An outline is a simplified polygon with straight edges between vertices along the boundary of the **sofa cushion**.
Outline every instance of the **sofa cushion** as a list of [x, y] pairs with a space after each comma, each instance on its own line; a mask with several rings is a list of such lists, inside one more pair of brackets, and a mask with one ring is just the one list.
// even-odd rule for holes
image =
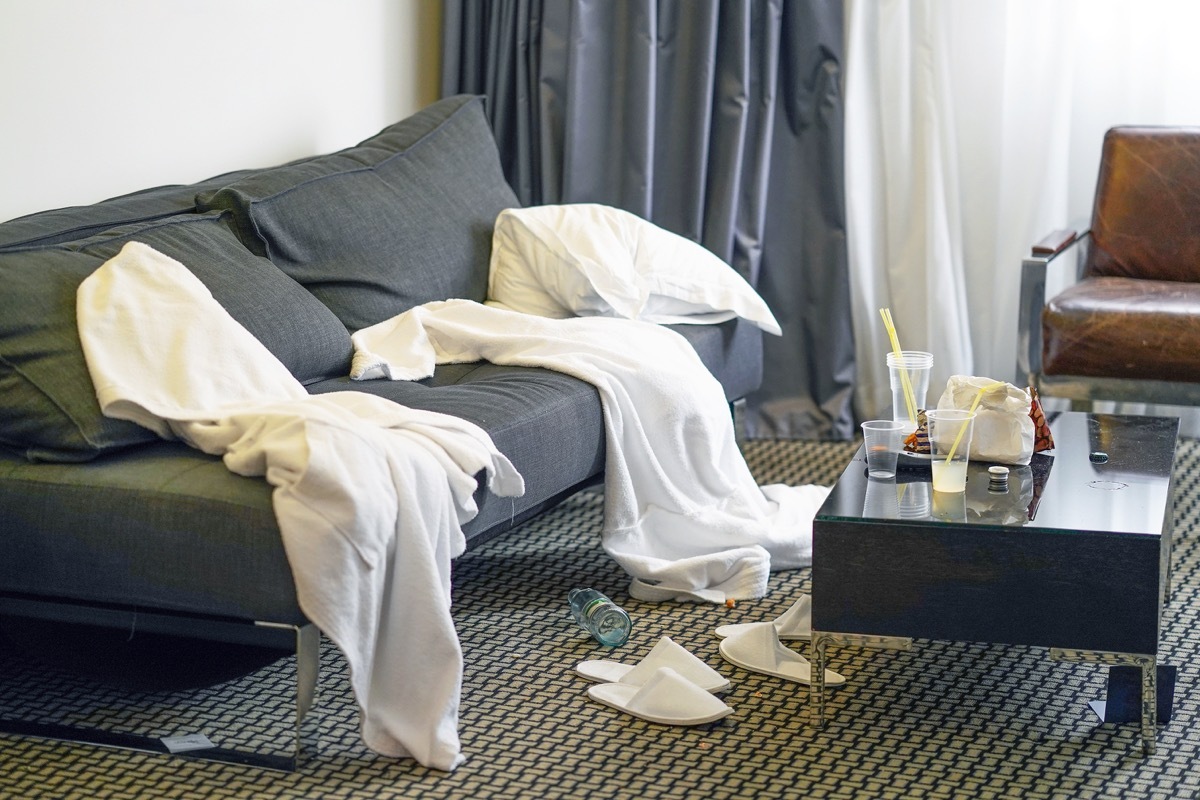
[[6, 287], [6, 313], [0, 317], [0, 388], [6, 401], [0, 408], [0, 442], [35, 460], [84, 460], [104, 451], [154, 439], [154, 434], [132, 423], [102, 416], [79, 342], [75, 309], [75, 296], [79, 283], [130, 240], [139, 240], [189, 266], [225, 308], [283, 362], [301, 382], [309, 383], [347, 372], [352, 351], [348, 333], [330, 311], [268, 261], [245, 250], [219, 212], [202, 215], [190, 214], [118, 228], [82, 241], [39, 248], [0, 252], [0, 282]]
[[80, 464], [31, 464], [10, 454], [0, 453], [0, 526], [6, 550], [0, 562], [0, 586], [7, 592], [139, 608], [293, 623], [305, 621], [297, 603], [292, 575], [281, 541], [272, 504], [272, 487], [263, 479], [232, 474], [221, 460], [177, 442], [157, 441]]
[[4, 285], [5, 307], [0, 322], [0, 442], [33, 460], [86, 460], [101, 451], [155, 439], [153, 433], [130, 422], [102, 417], [86, 365], [76, 328], [75, 295], [79, 284], [102, 263], [97, 257], [57, 247], [24, 252], [0, 253], [0, 284]]
[[217, 191], [198, 195], [197, 207], [227, 209], [234, 213], [238, 231], [247, 246], [268, 258], [324, 302], [351, 331], [366, 327], [425, 302], [457, 298], [484, 301], [493, 225], [499, 211], [519, 204], [505, 180], [480, 97], [458, 96], [444, 99], [351, 148], [300, 163], [259, 171]]
[[[420, 381], [354, 380], [343, 377], [307, 386], [311, 393], [353, 390], [376, 394], [407, 406], [450, 414], [474, 422], [487, 432], [526, 480], [526, 494], [521, 498], [501, 498], [484, 491], [476, 494], [480, 513], [463, 528], [468, 538], [493, 532], [552, 505], [567, 491], [602, 476], [605, 452], [605, 432], [599, 394], [591, 384], [552, 370], [477, 362], [438, 365], [432, 377]], [[711, 325], [682, 324], [670, 327], [688, 340], [709, 370], [722, 383], [728, 400], [738, 399], [759, 386], [762, 374], [762, 330], [742, 318]]]
[[161, 219], [194, 211], [196, 193], [218, 188], [245, 175], [247, 170], [214, 177], [192, 185], [170, 185], [151, 188], [112, 198], [90, 205], [47, 210], [0, 223], [0, 250], [21, 247], [33, 247], [80, 240], [118, 226]]
[[266, 259], [247, 251], [232, 231], [228, 212], [212, 212], [204, 214], [182, 215], [164, 221], [115, 229], [71, 246], [76, 250], [109, 260], [129, 241], [140, 241], [185, 265], [198, 277], [226, 310], [278, 358], [300, 382], [306, 384], [348, 373], [353, 348], [348, 331], [325, 305]]
[[482, 531], [520, 519], [547, 506], [546, 501], [601, 474], [604, 462], [605, 436], [599, 395], [593, 386], [568, 375], [544, 369], [476, 363], [438, 366], [433, 377], [419, 382], [381, 380], [357, 381], [341, 378], [308, 386], [311, 393], [352, 390], [372, 393], [409, 407], [450, 414], [481, 426], [522, 475], [527, 490], [521, 498], [502, 498], [485, 491], [475, 494], [480, 513], [463, 527], [468, 539]]
[[[0, 588], [25, 594], [239, 618], [294, 622], [303, 621], [271, 505], [271, 487], [265, 480], [231, 474], [219, 458], [196, 451], [179, 442], [156, 442], [77, 465], [30, 464], [0, 452], [0, 531], [7, 535], [5, 559], [0, 559]], [[528, 489], [522, 498], [499, 498], [481, 487], [476, 494], [480, 513], [463, 527], [469, 542], [475, 544], [551, 506], [568, 493], [603, 476], [605, 440], [599, 395], [591, 385], [566, 375], [542, 369], [480, 363], [440, 365], [432, 377], [422, 381], [349, 381], [345, 376], [308, 385], [310, 393], [350, 390], [371, 392], [414, 407], [454, 414], [481, 425], [523, 474]], [[726, 384], [727, 396], [734, 397], [757, 384], [757, 371], [743, 368], [749, 362], [760, 363], [761, 330], [742, 319], [711, 326], [678, 325], [708, 366]]]

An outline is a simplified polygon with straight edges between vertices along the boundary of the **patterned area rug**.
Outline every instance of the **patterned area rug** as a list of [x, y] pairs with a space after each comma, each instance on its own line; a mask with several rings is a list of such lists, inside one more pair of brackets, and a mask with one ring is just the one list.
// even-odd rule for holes
[[[831, 723], [820, 732], [806, 726], [807, 689], [739, 670], [721, 660], [712, 630], [722, 623], [773, 619], [810, 587], [808, 569], [775, 574], [768, 599], [728, 607], [638, 603], [625, 594], [627, 579], [598, 546], [603, 501], [600, 493], [584, 492], [520, 529], [472, 550], [455, 564], [455, 615], [467, 662], [460, 731], [468, 761], [451, 775], [371, 755], [358, 741], [356, 715], [338, 652], [323, 648], [318, 754], [297, 773], [288, 774], [0, 735], [0, 798], [1043, 798], [1191, 798], [1200, 796], [1200, 736], [1196, 736], [1195, 666], [1200, 640], [1196, 596], [1200, 587], [1198, 443], [1186, 441], [1178, 457], [1173, 596], [1164, 616], [1163, 655], [1179, 669], [1173, 721], [1160, 729], [1157, 755], [1142, 757], [1137, 725], [1101, 724], [1085, 701], [1103, 697], [1106, 674], [1097, 667], [1050, 662], [1046, 650], [922, 640], [906, 653], [831, 649], [831, 667], [848, 678], [827, 705]], [[0, 645], [0, 713], [122, 724], [156, 736], [190, 732], [283, 748], [289, 732], [290, 658], [199, 692], [180, 694], [150, 684], [133, 690], [111, 688], [33, 663]], [[734, 681], [726, 700], [736, 712], [717, 723], [697, 728], [668, 728], [643, 722], [591, 701], [571, 667], [582, 659], [605, 657], [634, 661], [666, 633]], [[854, 451], [853, 444], [751, 441], [746, 456], [760, 483], [831, 483]], [[635, 633], [625, 648], [606, 652], [570, 622], [564, 596], [573, 586], [594, 586], [623, 604], [635, 621]], [[171, 664], [146, 665], [147, 677], [169, 673]]]

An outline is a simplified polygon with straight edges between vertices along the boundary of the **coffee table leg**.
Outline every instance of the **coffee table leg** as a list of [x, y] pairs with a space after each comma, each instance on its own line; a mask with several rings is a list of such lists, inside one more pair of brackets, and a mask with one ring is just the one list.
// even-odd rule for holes
[[824, 727], [825, 723], [824, 713], [825, 709], [825, 677], [826, 649], [829, 639], [828, 635], [814, 630], [811, 634], [810, 657], [810, 696], [809, 719], [810, 725], [819, 729]]
[[1157, 717], [1157, 665], [1155, 656], [1150, 656], [1141, 663], [1142, 688], [1141, 729], [1144, 755], [1153, 755], [1156, 749]]
[[825, 723], [825, 672], [827, 649], [830, 644], [842, 646], [853, 646], [878, 649], [903, 650], [911, 648], [912, 638], [830, 632], [819, 632], [814, 630], [811, 634], [810, 655], [810, 696], [809, 719], [813, 727], [822, 728]]
[[1055, 661], [1115, 665], [1130, 665], [1139, 667], [1141, 671], [1141, 733], [1144, 755], [1155, 754], [1156, 746], [1157, 720], [1157, 659], [1155, 654], [1144, 654], [1050, 648], [1049, 655]]

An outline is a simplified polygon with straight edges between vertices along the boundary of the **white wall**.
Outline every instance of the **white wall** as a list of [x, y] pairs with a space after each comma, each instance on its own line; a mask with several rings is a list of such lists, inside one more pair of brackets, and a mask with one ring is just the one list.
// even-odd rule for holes
[[188, 3], [181, 0], [0, 0], [0, 220], [54, 207], [84, 204], [154, 185], [191, 182], [234, 169], [263, 166], [350, 146], [438, 98], [441, 6], [436, 0], [221, 0]]

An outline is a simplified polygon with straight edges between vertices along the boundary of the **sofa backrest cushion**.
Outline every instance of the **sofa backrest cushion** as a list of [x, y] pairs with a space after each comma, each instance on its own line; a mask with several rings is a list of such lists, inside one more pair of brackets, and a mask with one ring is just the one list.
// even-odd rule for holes
[[520, 205], [505, 179], [481, 98], [465, 95], [446, 98], [351, 148], [298, 163], [258, 171], [217, 191], [197, 195], [197, 207], [232, 210], [240, 236], [249, 248], [267, 257], [326, 304], [351, 331], [366, 327], [425, 302], [455, 298], [485, 300], [493, 224], [500, 210]]
[[31, 249], [0, 251], [0, 284], [5, 287], [5, 310], [0, 322], [0, 442], [34, 460], [83, 461], [102, 452], [154, 439], [154, 433], [133, 424], [101, 415], [79, 341], [74, 298], [80, 282], [132, 240], [141, 241], [183, 263], [207, 286], [217, 300], [305, 384], [348, 373], [352, 349], [347, 330], [327, 308], [265, 259], [248, 252], [232, 232], [227, 215], [219, 212], [201, 215], [189, 214], [117, 228], [82, 241]]
[[154, 439], [153, 433], [132, 423], [102, 417], [82, 352], [76, 326], [75, 296], [79, 283], [103, 263], [94, 256], [57, 247], [15, 252], [0, 252], [0, 282], [4, 286], [5, 306], [0, 321], [0, 443], [33, 460], [84, 461], [103, 451]]
[[104, 262], [116, 255], [128, 241], [140, 241], [185, 265], [203, 282], [218, 302], [253, 335], [303, 384], [348, 374], [353, 353], [349, 332], [326, 306], [269, 261], [248, 251], [235, 236], [228, 212], [211, 212], [204, 214], [182, 215], [160, 222], [117, 228], [72, 246], [77, 250], [96, 255]]
[[192, 185], [170, 185], [151, 188], [109, 199], [91, 205], [54, 209], [20, 217], [0, 224], [0, 250], [77, 241], [119, 226], [162, 219], [195, 210], [195, 194], [221, 187], [246, 175], [248, 170], [217, 176]]

